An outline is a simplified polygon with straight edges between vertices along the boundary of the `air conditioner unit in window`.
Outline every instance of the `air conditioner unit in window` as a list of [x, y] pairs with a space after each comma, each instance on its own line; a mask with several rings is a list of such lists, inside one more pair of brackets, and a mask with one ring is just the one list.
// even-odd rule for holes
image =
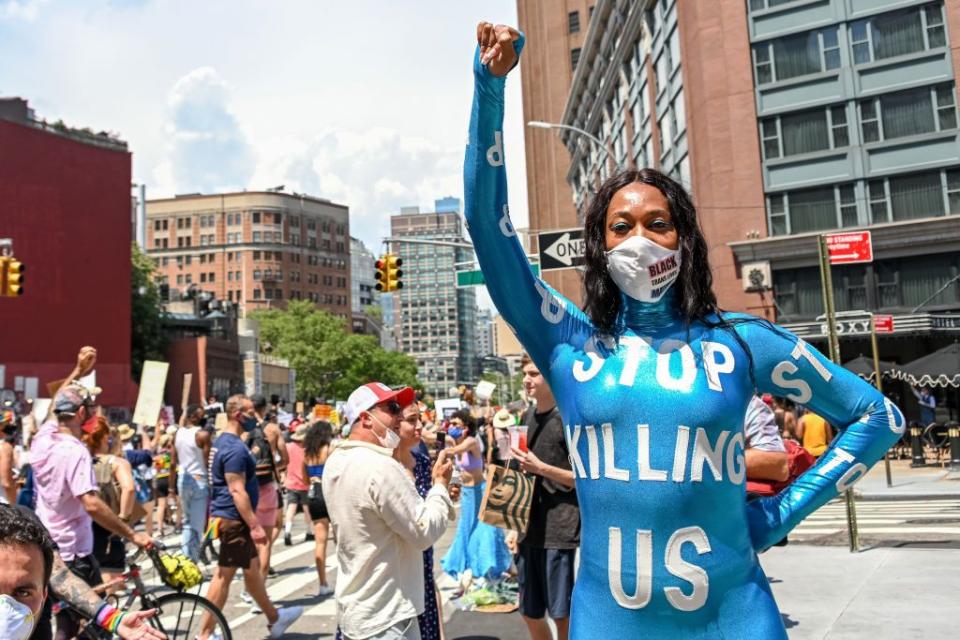
[[769, 261], [761, 261], [748, 263], [741, 265], [741, 278], [743, 291], [748, 292], [759, 292], [764, 290], [771, 289], [773, 285], [771, 268]]

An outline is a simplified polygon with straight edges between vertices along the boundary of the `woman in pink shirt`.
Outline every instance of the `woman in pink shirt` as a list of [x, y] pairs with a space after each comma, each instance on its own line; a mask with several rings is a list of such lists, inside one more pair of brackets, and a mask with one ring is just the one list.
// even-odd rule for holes
[[[291, 437], [291, 442], [287, 444], [287, 451], [289, 458], [284, 485], [287, 490], [287, 504], [284, 522], [284, 541], [286, 546], [293, 546], [291, 535], [294, 517], [297, 512], [302, 512], [307, 526], [306, 542], [314, 539], [312, 522], [307, 507], [307, 493], [309, 488], [303, 475], [303, 468], [304, 452], [303, 441], [309, 428], [308, 424], [302, 423], [296, 426], [296, 430]], [[291, 428], [295, 427], [291, 423]]]

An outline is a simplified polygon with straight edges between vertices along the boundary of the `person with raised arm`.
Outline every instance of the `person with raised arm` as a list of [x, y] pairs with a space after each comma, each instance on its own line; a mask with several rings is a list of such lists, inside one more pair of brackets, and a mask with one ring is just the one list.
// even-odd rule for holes
[[[577, 308], [532, 273], [509, 216], [503, 130], [505, 76], [517, 64], [525, 36], [508, 26], [479, 23], [473, 65], [475, 87], [464, 170], [466, 220], [490, 296], [552, 388], [563, 420], [580, 508], [583, 543], [571, 610], [570, 638], [787, 638], [782, 618], [756, 554], [780, 540], [814, 510], [853, 485], [900, 437], [906, 425], [902, 413], [870, 385], [827, 359], [794, 335], [758, 317], [724, 312], [717, 306], [705, 242], [691, 198], [679, 183], [654, 169], [626, 170], [605, 181], [594, 194], [585, 215], [584, 311]], [[817, 463], [779, 494], [746, 503], [743, 421], [750, 398], [756, 392], [785, 396], [812, 409], [842, 430]]]

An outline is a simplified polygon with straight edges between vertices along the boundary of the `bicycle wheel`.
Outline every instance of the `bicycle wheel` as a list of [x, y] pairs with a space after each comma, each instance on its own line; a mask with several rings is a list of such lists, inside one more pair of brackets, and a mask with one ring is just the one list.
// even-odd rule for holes
[[150, 620], [152, 626], [164, 632], [170, 640], [192, 640], [199, 635], [205, 612], [209, 613], [213, 621], [213, 631], [210, 638], [218, 638], [217, 633], [222, 640], [232, 640], [232, 636], [226, 620], [221, 611], [210, 601], [196, 594], [185, 592], [165, 593], [155, 599], [155, 606], [159, 610], [156, 616]]

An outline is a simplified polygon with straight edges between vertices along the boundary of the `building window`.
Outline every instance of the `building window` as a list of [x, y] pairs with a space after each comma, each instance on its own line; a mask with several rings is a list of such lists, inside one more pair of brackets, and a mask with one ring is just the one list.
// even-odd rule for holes
[[261, 223], [261, 216], [260, 212], [253, 212], [252, 215], [252, 223], [257, 224]]
[[888, 94], [859, 102], [862, 132], [864, 142], [872, 142], [953, 129], [957, 126], [954, 92], [952, 84], [945, 84], [932, 87], [924, 87]]
[[253, 231], [252, 234], [252, 238], [253, 242], [260, 242], [261, 240], [261, 232], [259, 231]]
[[262, 290], [254, 288], [256, 289], [253, 289], [253, 300], [257, 300], [261, 299], [261, 291]]
[[208, 282], [211, 283], [215, 282], [215, 272], [209, 272], [208, 275]]
[[788, 36], [754, 45], [753, 49], [756, 80], [758, 85], [781, 81], [788, 79], [835, 69], [840, 66], [839, 44], [837, 27], [830, 27], [825, 29]]
[[571, 50], [571, 67], [572, 71], [575, 71], [577, 67], [580, 58], [581, 50], [580, 48], [575, 48]]
[[853, 226], [858, 225], [858, 218], [856, 188], [852, 183], [836, 186], [827, 186], [769, 195], [767, 199], [768, 226], [771, 236], [787, 235]]
[[750, 0], [750, 7], [751, 11], [757, 11], [778, 6], [792, 2], [796, 0]]
[[568, 32], [571, 34], [579, 33], [580, 29], [580, 18], [579, 11], [573, 11], [568, 13]]
[[761, 120], [761, 132], [764, 154], [766, 160], [848, 146], [849, 140], [845, 107], [838, 106], [800, 112]]
[[921, 7], [914, 7], [878, 15], [851, 23], [850, 32], [854, 64], [861, 64], [903, 55], [907, 55], [928, 49], [941, 47], [946, 44], [942, 8], [942, 2]]

